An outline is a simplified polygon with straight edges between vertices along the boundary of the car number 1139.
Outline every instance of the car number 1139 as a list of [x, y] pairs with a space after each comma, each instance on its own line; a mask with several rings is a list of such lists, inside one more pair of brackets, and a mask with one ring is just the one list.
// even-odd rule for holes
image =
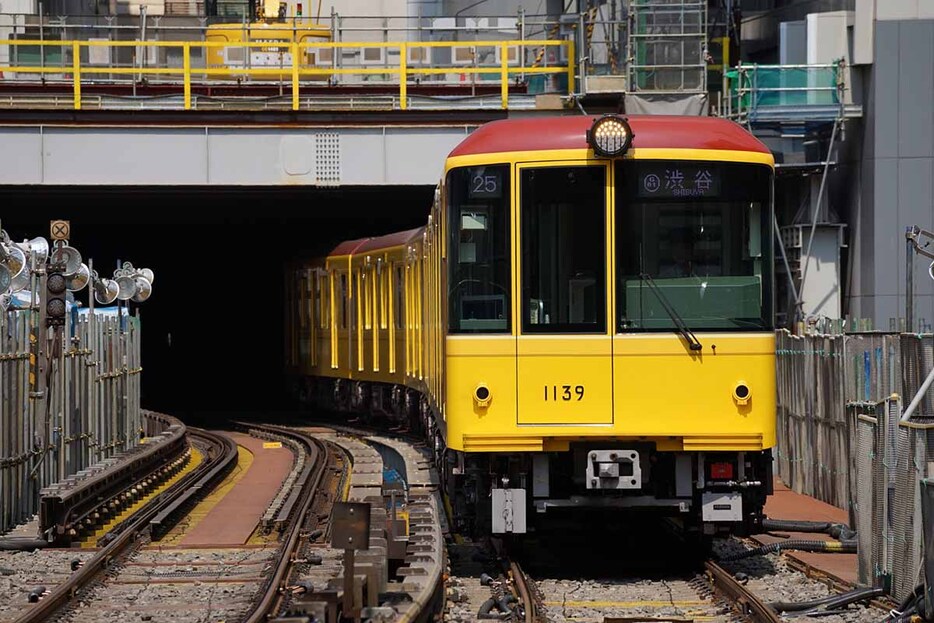
[[575, 399], [579, 401], [583, 399], [585, 390], [583, 385], [544, 385], [544, 401], [571, 401]]

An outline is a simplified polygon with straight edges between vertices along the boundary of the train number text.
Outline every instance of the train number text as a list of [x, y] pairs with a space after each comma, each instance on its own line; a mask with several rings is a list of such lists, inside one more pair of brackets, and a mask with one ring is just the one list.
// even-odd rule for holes
[[550, 385], [552, 386], [544, 385], [544, 397], [545, 401], [571, 401], [575, 399], [579, 401], [584, 398], [585, 389], [583, 385]]

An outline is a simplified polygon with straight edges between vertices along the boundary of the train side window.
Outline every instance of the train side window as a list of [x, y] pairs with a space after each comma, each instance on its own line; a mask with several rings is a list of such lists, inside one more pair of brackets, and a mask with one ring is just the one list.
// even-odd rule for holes
[[323, 273], [316, 276], [318, 292], [319, 314], [319, 327], [323, 329], [329, 328], [329, 296], [327, 278]]
[[362, 296], [364, 323], [364, 329], [371, 329], [371, 308], [372, 302], [370, 294], [369, 279], [369, 271], [366, 269], [361, 269], [358, 275], [358, 292]]
[[381, 263], [379, 267], [380, 306], [381, 311], [380, 318], [380, 329], [388, 329], [389, 319], [389, 309], [390, 295], [389, 288], [391, 284], [391, 279], [390, 270]]
[[341, 306], [340, 329], [346, 329], [348, 325], [348, 303], [347, 296], [348, 292], [347, 287], [347, 274], [343, 273], [340, 276], [340, 294]]
[[606, 168], [602, 166], [569, 166], [522, 169], [521, 180], [522, 324], [522, 333], [600, 333], [606, 331], [606, 280], [605, 276], [606, 202]]
[[394, 286], [395, 292], [395, 321], [397, 329], [404, 329], [404, 283], [403, 266], [397, 265], [394, 270], [395, 280]]
[[449, 238], [448, 251], [449, 333], [510, 333], [511, 327], [510, 193], [509, 165], [488, 165], [454, 169], [448, 174], [447, 187]]

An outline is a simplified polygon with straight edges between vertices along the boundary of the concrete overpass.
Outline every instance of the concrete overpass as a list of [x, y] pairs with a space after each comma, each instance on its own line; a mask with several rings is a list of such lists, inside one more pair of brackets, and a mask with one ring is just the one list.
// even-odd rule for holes
[[159, 113], [83, 111], [4, 111], [0, 116], [0, 185], [33, 186], [308, 186], [313, 187], [395, 185], [434, 185], [440, 178], [445, 157], [455, 145], [480, 124], [506, 115], [505, 111], [443, 113], [438, 114], [391, 112], [377, 114], [239, 113]]

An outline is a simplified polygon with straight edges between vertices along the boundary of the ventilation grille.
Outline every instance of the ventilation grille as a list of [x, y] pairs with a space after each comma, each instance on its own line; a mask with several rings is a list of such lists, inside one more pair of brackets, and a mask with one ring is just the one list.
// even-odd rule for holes
[[316, 186], [335, 186], [340, 185], [341, 179], [340, 135], [336, 133], [320, 133], [315, 136], [315, 142]]

